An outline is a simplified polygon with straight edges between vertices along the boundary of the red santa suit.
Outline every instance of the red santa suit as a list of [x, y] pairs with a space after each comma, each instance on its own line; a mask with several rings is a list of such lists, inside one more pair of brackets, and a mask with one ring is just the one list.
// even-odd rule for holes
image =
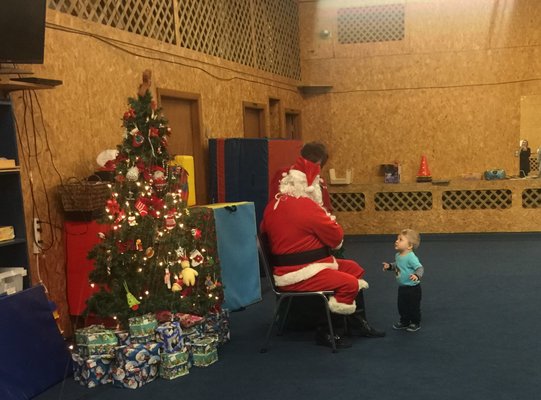
[[356, 309], [355, 299], [360, 289], [369, 287], [363, 279], [364, 269], [353, 260], [334, 259], [329, 250], [341, 247], [344, 234], [341, 226], [336, 222], [335, 218], [322, 207], [321, 192], [319, 185], [319, 165], [300, 157], [296, 163], [280, 183], [280, 190], [275, 199], [270, 201], [265, 210], [260, 228], [262, 234], [266, 234], [273, 259], [273, 273], [276, 284], [281, 290], [292, 291], [310, 291], [333, 290], [335, 295], [329, 298], [329, 307], [332, 312], [340, 314], [353, 314]]

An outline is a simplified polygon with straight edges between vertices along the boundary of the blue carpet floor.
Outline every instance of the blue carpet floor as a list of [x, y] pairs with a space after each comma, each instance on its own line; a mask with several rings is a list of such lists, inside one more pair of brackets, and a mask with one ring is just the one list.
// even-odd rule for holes
[[381, 270], [381, 261], [392, 261], [394, 236], [348, 237], [345, 244], [345, 255], [364, 266], [370, 287], [365, 294], [369, 321], [373, 326], [388, 331], [384, 339], [355, 338], [353, 347], [332, 354], [328, 348], [316, 346], [311, 331], [288, 331], [281, 337], [273, 337], [268, 354], [259, 353], [273, 308], [273, 297], [264, 284], [263, 301], [231, 315], [232, 341], [219, 348], [219, 362], [207, 368], [192, 368], [189, 375], [172, 381], [159, 379], [137, 390], [120, 389], [109, 386], [87, 389], [80, 386], [70, 378], [35, 398], [41, 400], [199, 399], [203, 400], [228, 399], [248, 400], [331, 399], [395, 400], [399, 399], [438, 400], [472, 399], [481, 400], [541, 399], [541, 348], [539, 344], [541, 293], [539, 289], [541, 265], [541, 234], [425, 235], [416, 253], [425, 267], [422, 308], [423, 316], [422, 329], [415, 333], [392, 330], [391, 325], [397, 320], [396, 299], [396, 285], [392, 275]]

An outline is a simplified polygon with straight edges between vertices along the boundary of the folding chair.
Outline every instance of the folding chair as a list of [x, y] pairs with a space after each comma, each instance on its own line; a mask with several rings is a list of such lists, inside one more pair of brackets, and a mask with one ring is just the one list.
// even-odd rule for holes
[[[273, 276], [269, 247], [265, 236], [258, 235], [257, 245], [260, 263], [267, 277], [271, 288], [275, 295], [275, 306], [272, 321], [266, 335], [266, 339], [264, 344], [260, 351], [262, 353], [267, 352], [271, 334], [276, 324], [278, 328], [277, 334], [281, 335], [285, 326], [290, 308], [292, 299], [295, 297], [317, 296], [321, 299], [325, 309], [331, 341], [332, 352], [335, 353], [337, 352], [328, 300], [328, 297], [334, 294], [334, 291], [292, 292], [281, 291], [276, 287]], [[280, 309], [283, 301], [286, 301], [285, 308], [282, 315], [280, 315]]]

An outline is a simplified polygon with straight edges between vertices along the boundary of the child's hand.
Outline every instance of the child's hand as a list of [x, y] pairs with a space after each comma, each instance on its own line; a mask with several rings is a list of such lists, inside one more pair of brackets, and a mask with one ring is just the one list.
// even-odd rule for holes
[[410, 280], [415, 281], [413, 282], [419, 281], [419, 277], [417, 275], [413, 274], [412, 273], [409, 277]]
[[390, 269], [391, 267], [389, 263], [385, 262], [381, 263], [383, 264], [383, 270], [385, 271]]

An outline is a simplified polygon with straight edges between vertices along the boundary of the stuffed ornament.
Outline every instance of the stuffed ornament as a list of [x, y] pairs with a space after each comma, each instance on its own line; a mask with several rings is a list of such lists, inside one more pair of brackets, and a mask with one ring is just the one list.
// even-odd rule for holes
[[198, 276], [198, 272], [194, 269], [190, 267], [190, 261], [188, 260], [182, 260], [181, 262], [182, 272], [181, 270], [182, 279], [183, 283], [184, 283], [188, 286], [194, 286], [195, 284], [196, 276]]

